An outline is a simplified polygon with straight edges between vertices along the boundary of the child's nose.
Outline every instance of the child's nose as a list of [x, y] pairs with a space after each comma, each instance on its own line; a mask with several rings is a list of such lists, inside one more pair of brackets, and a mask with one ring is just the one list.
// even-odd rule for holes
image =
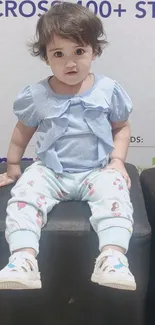
[[70, 59], [66, 61], [65, 66], [67, 68], [72, 68], [76, 66], [76, 62], [73, 60]]

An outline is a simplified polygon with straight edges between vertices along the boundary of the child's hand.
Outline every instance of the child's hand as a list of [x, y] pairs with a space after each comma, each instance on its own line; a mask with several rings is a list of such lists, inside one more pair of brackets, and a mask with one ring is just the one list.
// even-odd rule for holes
[[21, 170], [20, 165], [8, 165], [7, 168], [7, 172], [2, 174], [0, 174], [0, 187], [6, 186], [15, 182], [21, 175]]
[[119, 171], [122, 175], [126, 181], [128, 189], [130, 190], [131, 186], [131, 181], [129, 176], [127, 172], [124, 164], [120, 159], [116, 158], [117, 159], [112, 159], [110, 163], [107, 165], [105, 169], [113, 169]]
[[5, 174], [0, 174], [0, 187], [2, 187], [13, 183], [14, 181], [15, 183], [15, 179], [13, 179], [6, 174], [8, 173], [3, 173]]

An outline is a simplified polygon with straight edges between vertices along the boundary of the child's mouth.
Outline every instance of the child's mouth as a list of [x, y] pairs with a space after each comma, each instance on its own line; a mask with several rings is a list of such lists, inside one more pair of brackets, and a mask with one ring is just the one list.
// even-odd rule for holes
[[77, 71], [71, 71], [66, 73], [68, 74], [66, 75], [73, 75], [77, 73]]

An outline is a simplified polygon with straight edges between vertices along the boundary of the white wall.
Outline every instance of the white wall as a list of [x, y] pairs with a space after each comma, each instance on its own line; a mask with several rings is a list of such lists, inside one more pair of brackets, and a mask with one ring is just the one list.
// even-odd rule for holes
[[[127, 91], [133, 100], [134, 109], [131, 115], [132, 136], [132, 140], [128, 156], [128, 161], [134, 163], [140, 171], [144, 168], [155, 165], [155, 130], [154, 126], [155, 122], [155, 38], [155, 2], [151, 5], [146, 2], [143, 3], [132, 0], [87, 1], [83, 0], [83, 5], [90, 5], [90, 9], [93, 10], [95, 5], [98, 9], [98, 16], [103, 20], [109, 43], [109, 45], [102, 56], [94, 63], [92, 68], [95, 72], [102, 73], [119, 81]], [[51, 74], [50, 69], [42, 62], [38, 58], [34, 58], [29, 54], [26, 43], [32, 39], [35, 31], [35, 26], [38, 18], [38, 14], [43, 12], [39, 7], [49, 8], [53, 1], [41, 1], [37, 0], [29, 1], [8, 1], [4, 0], [0, 2], [0, 107], [1, 111], [0, 128], [0, 161], [6, 156], [8, 145], [13, 128], [16, 122], [16, 118], [13, 113], [12, 106], [18, 92], [26, 85], [36, 82], [45, 77]], [[35, 138], [33, 138], [26, 151], [24, 157], [34, 157], [34, 150]], [[117, 9], [120, 3], [125, 11], [120, 18], [114, 10]], [[102, 18], [101, 14], [108, 15], [108, 9], [111, 5], [111, 14], [106, 18]], [[14, 10], [7, 10], [14, 5]], [[104, 9], [99, 12], [99, 7]]]

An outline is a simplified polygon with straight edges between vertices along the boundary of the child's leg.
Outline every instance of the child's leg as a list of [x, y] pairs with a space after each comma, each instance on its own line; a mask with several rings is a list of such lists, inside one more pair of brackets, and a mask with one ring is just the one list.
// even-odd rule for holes
[[[11, 191], [12, 198], [9, 200], [7, 208], [6, 229], [6, 238], [9, 244], [11, 255], [9, 263], [0, 273], [0, 289], [33, 289], [41, 287], [40, 275], [38, 269], [38, 265], [35, 258], [39, 251], [39, 241], [42, 227], [47, 223], [47, 213], [52, 209], [55, 204], [59, 203], [60, 199], [60, 194], [62, 187], [59, 181], [54, 173], [40, 163], [38, 162], [27, 168], [27, 169]], [[63, 188], [63, 194], [65, 191], [64, 186]]]
[[132, 219], [133, 210], [129, 194], [126, 183], [124, 179], [119, 172], [112, 170], [106, 170], [102, 169], [91, 172], [83, 184], [82, 200], [87, 200], [91, 210], [92, 214], [90, 221], [99, 238], [99, 248], [101, 253], [97, 259], [96, 262], [94, 271], [92, 275], [92, 281], [104, 285], [117, 288], [131, 290], [135, 290], [136, 286], [134, 278], [130, 271], [129, 271], [127, 258], [124, 255], [128, 249], [130, 239], [133, 229], [133, 217]]

